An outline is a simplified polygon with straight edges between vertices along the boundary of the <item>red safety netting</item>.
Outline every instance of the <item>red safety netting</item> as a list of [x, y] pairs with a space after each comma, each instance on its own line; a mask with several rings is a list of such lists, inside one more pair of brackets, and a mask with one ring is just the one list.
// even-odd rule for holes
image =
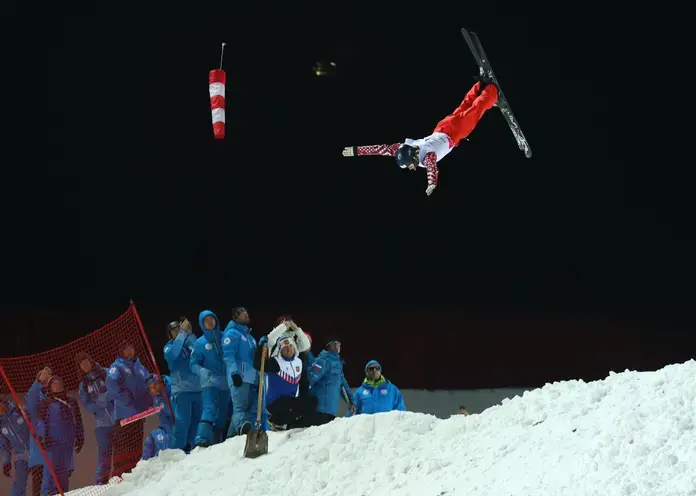
[[[151, 374], [160, 375], [153, 353], [133, 302], [128, 310], [111, 323], [83, 337], [55, 349], [34, 355], [0, 359], [0, 459], [5, 477], [0, 477], [0, 494], [62, 495], [72, 489], [118, 482], [122, 474], [131, 470], [141, 458], [146, 435], [158, 425], [156, 402], [150, 394], [146, 381]], [[132, 361], [113, 367], [117, 357], [130, 354], [130, 346], [142, 366], [132, 365]], [[85, 496], [101, 494], [100, 487], [81, 491]], [[163, 391], [167, 410], [171, 411], [169, 400]], [[92, 371], [86, 375], [84, 368]]]

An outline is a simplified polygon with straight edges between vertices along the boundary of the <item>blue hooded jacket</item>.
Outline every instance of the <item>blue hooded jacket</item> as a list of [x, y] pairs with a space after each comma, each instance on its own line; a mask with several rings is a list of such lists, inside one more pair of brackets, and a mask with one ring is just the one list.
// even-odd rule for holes
[[141, 459], [146, 460], [153, 458], [159, 455], [160, 451], [171, 448], [171, 438], [169, 429], [157, 428], [152, 431], [146, 439]]
[[255, 385], [258, 384], [258, 380], [259, 372], [253, 367], [257, 344], [256, 340], [251, 334], [251, 329], [245, 325], [230, 321], [227, 326], [223, 335], [223, 354], [227, 369], [227, 375], [228, 387], [232, 387], [232, 375], [240, 375], [244, 383]]
[[106, 383], [108, 392], [115, 402], [115, 419], [119, 420], [124, 419], [142, 412], [151, 407], [151, 400], [146, 382], [151, 373], [142, 365], [139, 358], [134, 361], [119, 356], [114, 362], [108, 371]]
[[[366, 378], [363, 383], [356, 391], [353, 396], [353, 403], [356, 408], [355, 414], [372, 414], [392, 411], [395, 410], [405, 411], [406, 410], [402, 394], [396, 386], [381, 375], [379, 380], [375, 382], [371, 381]], [[372, 365], [377, 365], [382, 369], [381, 365], [375, 360], [371, 360], [365, 365], [365, 370]]]
[[318, 398], [317, 412], [330, 414], [336, 416], [338, 411], [339, 399], [343, 396], [342, 389], [345, 388], [345, 392], [348, 396], [348, 402], [352, 396], [350, 388], [343, 374], [343, 363], [338, 353], [334, 351], [323, 350], [313, 363], [309, 370], [309, 376], [310, 394]]
[[170, 370], [171, 388], [173, 394], [188, 392], [200, 392], [200, 378], [192, 372], [190, 358], [197, 340], [196, 336], [192, 333], [179, 332], [176, 338], [168, 342], [164, 348], [164, 356]]
[[[216, 315], [212, 311], [206, 310], [199, 314], [199, 323], [204, 335], [197, 339], [194, 346], [190, 361], [190, 370], [200, 378], [200, 385], [201, 389], [210, 388], [215, 388], [227, 391], [228, 387], [226, 376], [226, 369], [222, 353], [222, 334], [220, 331], [219, 321]], [[204, 327], [204, 320], [207, 316], [215, 317], [216, 325], [215, 330], [209, 331]]]
[[85, 408], [95, 416], [96, 428], [113, 426], [115, 423], [114, 408], [115, 409], [114, 401], [107, 389], [106, 382], [106, 369], [99, 367], [99, 371], [94, 369], [99, 366], [95, 364], [92, 370], [84, 376], [79, 385], [79, 391], [80, 399]]
[[22, 414], [15, 404], [6, 400], [0, 400], [3, 403], [7, 406], [7, 414], [0, 416], [0, 452], [4, 451], [2, 458], [2, 464], [6, 463], [10, 454], [7, 450], [8, 445], [11, 452], [14, 452], [16, 459], [21, 455], [28, 459], [30, 448], [30, 432]]

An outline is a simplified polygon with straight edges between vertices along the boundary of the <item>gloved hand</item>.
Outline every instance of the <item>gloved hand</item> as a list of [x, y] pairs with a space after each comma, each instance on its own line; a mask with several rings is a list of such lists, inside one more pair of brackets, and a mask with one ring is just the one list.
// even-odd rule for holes
[[342, 153], [344, 157], [351, 157], [355, 156], [357, 151], [355, 146], [349, 146], [351, 147], [346, 147], [344, 148]]
[[3, 472], [6, 477], [11, 477], [11, 469], [12, 467], [11, 462], [7, 462], [7, 463], [3, 465]]
[[238, 374], [234, 374], [232, 377], [233, 385], [236, 387], [241, 387], [243, 383], [241, 375]]
[[427, 186], [426, 193], [429, 197], [431, 195], [434, 190], [435, 190], [436, 186], [435, 184], [431, 184]]
[[258, 343], [258, 346], [261, 347], [265, 344], [267, 345], [268, 341], [268, 337], [266, 336], [262, 336], [264, 337], [261, 337]]
[[45, 449], [47, 449], [49, 446], [50, 442], [48, 437], [46, 436], [40, 436], [39, 438], [39, 442], [41, 446]]
[[205, 368], [201, 368], [200, 371], [200, 376], [202, 381], [205, 382], [210, 381], [212, 377], [212, 373], [209, 369]]
[[183, 331], [187, 333], [191, 333], [192, 331], [192, 327], [190, 322], [185, 316], [181, 316], [183, 317], [180, 317], [180, 329]]

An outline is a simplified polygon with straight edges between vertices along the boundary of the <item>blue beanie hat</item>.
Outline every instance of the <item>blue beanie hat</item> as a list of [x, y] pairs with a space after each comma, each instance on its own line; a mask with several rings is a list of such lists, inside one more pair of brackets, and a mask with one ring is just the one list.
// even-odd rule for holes
[[371, 366], [375, 365], [381, 369], [379, 370], [382, 370], [382, 366], [381, 365], [378, 361], [374, 360], [370, 360], [366, 365], [365, 368], [365, 372], [367, 372], [367, 369]]

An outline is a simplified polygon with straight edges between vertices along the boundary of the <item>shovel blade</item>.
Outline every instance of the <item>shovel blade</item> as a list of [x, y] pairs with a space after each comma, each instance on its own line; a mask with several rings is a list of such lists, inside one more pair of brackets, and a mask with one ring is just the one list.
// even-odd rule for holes
[[247, 435], [244, 453], [244, 458], [255, 458], [268, 453], [268, 437], [266, 432], [261, 430], [251, 430]]

